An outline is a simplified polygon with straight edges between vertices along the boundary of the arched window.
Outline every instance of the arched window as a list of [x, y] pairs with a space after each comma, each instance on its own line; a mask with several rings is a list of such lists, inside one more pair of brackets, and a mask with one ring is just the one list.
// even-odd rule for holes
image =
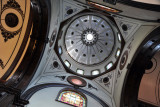
[[60, 102], [61, 102], [71, 105], [78, 107], [87, 107], [87, 99], [85, 95], [72, 89], [64, 89], [60, 91], [58, 95], [56, 100]]

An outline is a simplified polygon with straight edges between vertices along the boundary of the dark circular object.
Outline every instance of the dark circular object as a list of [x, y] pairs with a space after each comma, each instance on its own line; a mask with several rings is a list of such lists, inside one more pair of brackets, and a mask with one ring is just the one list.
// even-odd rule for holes
[[85, 87], [87, 83], [86, 82], [85, 80], [79, 77], [75, 76], [68, 76], [67, 81], [71, 84], [75, 86], [81, 87]]
[[8, 13], [5, 18], [5, 22], [7, 26], [12, 27], [12, 28], [17, 26], [19, 22], [17, 15], [16, 15], [13, 13]]
[[102, 25], [100, 26], [103, 28], [106, 26]]
[[78, 27], [80, 25], [78, 24], [75, 26]]
[[150, 60], [146, 67], [146, 70], [148, 70], [152, 68], [153, 66], [153, 62], [151, 61]]
[[74, 35], [74, 32], [70, 33], [73, 35]]
[[76, 52], [78, 52], [78, 49], [75, 49]]
[[53, 64], [53, 65], [56, 69], [59, 65], [57, 61], [54, 61]]
[[84, 20], [84, 22], [87, 22], [89, 20]]
[[123, 24], [122, 27], [123, 30], [125, 31], [129, 30], [128, 29], [127, 25]]
[[97, 22], [97, 20], [93, 20], [93, 22]]
[[69, 9], [68, 11], [67, 9], [67, 14], [69, 15], [73, 13], [73, 9]]
[[103, 81], [104, 83], [108, 83], [109, 82], [109, 78], [108, 77], [105, 77], [104, 79], [103, 77]]
[[92, 56], [93, 57], [95, 57], [94, 53]]
[[104, 50], [100, 50], [100, 53], [104, 52], [102, 51]]
[[84, 57], [86, 57], [86, 54], [83, 54]]
[[72, 42], [71, 40], [71, 44], [74, 44], [73, 40]]

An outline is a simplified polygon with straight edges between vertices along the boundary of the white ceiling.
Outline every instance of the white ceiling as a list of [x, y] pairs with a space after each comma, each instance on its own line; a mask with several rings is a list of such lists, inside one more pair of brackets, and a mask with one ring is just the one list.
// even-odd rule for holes
[[160, 0], [132, 0], [134, 1], [146, 3], [151, 4], [159, 4], [160, 6]]

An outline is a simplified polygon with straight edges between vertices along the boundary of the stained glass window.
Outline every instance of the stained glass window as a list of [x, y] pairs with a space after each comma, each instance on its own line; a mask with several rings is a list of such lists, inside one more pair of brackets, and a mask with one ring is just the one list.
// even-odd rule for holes
[[72, 105], [78, 107], [86, 107], [86, 98], [84, 97], [80, 94], [76, 92], [68, 90], [64, 90], [66, 91], [62, 91], [59, 95], [57, 100], [64, 103]]

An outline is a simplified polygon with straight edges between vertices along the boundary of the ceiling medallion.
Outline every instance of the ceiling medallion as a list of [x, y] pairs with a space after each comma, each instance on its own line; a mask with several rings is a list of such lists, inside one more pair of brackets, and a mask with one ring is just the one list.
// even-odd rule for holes
[[12, 32], [7, 32], [7, 31], [0, 27], [0, 28], [2, 32], [1, 34], [3, 35], [5, 43], [6, 41], [7, 43], [8, 39], [10, 39], [14, 38], [14, 36], [18, 34], [20, 31], [21, 30], [11, 33]]
[[75, 76], [69, 76], [67, 79], [68, 82], [74, 86], [81, 87], [85, 87], [87, 83], [86, 82], [85, 80], [79, 77]]
[[10, 0], [7, 2], [8, 3], [3, 6], [0, 18], [1, 23], [0, 24], [0, 28], [2, 36], [3, 34], [4, 42], [7, 42], [9, 38], [10, 39], [14, 38], [14, 36], [18, 34], [22, 29], [22, 24], [24, 19], [24, 15], [22, 9], [21, 9], [19, 4], [14, 0]]
[[14, 0], [10, 0], [6, 3], [8, 4], [5, 4], [2, 10], [2, 11], [8, 8], [13, 8], [17, 10], [18, 12], [19, 10], [19, 12], [22, 16], [24, 19], [24, 15], [22, 10], [21, 9], [19, 4]]

